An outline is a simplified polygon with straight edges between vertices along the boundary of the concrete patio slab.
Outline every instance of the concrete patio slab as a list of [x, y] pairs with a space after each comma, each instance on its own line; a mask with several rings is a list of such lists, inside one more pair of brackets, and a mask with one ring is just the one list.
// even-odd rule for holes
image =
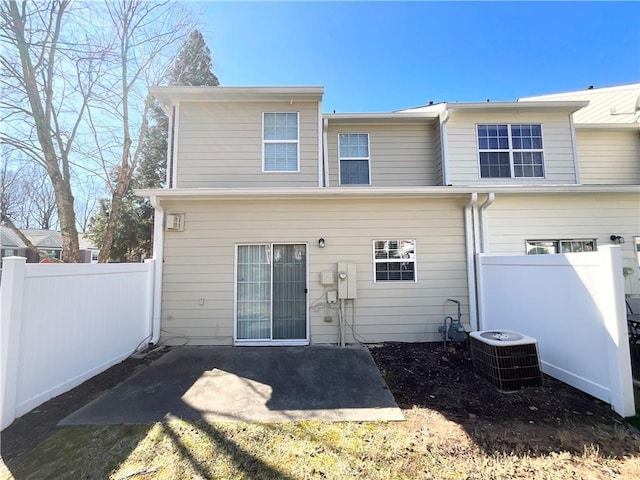
[[148, 424], [173, 418], [189, 420], [267, 422], [281, 422], [306, 420], [329, 421], [403, 421], [403, 416], [366, 347], [358, 346], [343, 348], [328, 346], [305, 347], [183, 347], [170, 351], [150, 366], [60, 422], [60, 426], [108, 424]]

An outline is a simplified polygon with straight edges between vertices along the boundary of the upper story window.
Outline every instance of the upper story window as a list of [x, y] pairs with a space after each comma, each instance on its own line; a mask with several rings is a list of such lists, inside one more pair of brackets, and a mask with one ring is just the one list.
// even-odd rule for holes
[[339, 159], [340, 185], [370, 185], [369, 134], [365, 133], [345, 133], [339, 135]]
[[401, 239], [397, 240], [376, 240], [373, 245], [374, 249], [374, 259], [375, 273], [374, 282], [388, 281], [395, 282], [416, 282], [416, 259], [415, 252], [416, 243], [414, 239]]
[[299, 125], [297, 112], [287, 112], [285, 113], [263, 113], [263, 172], [299, 172]]
[[480, 178], [544, 178], [544, 169], [542, 135], [542, 129], [540, 124], [478, 124], [477, 129], [478, 144], [480, 167]]
[[591, 252], [596, 251], [596, 239], [556, 239], [554, 240], [532, 240], [526, 241], [526, 252], [528, 255], [535, 254], [560, 254], [580, 252]]

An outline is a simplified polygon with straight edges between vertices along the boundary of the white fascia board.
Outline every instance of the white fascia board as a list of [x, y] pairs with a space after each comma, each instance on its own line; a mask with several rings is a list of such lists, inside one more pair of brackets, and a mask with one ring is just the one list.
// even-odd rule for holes
[[135, 189], [135, 194], [144, 197], [154, 196], [159, 199], [193, 200], [212, 199], [225, 199], [286, 198], [294, 197], [303, 198], [368, 198], [379, 197], [394, 198], [411, 197], [415, 198], [424, 197], [442, 197], [467, 195], [473, 193], [488, 194], [488, 193], [517, 195], [518, 194], [543, 194], [618, 193], [631, 193], [640, 194], [640, 185], [537, 185], [533, 186], [521, 185], [483, 185], [479, 186], [436, 186], [414, 187], [340, 187], [324, 188], [312, 187], [290, 188], [261, 188], [257, 189], [239, 188], [230, 189], [216, 188]]
[[458, 103], [447, 103], [447, 109], [454, 111], [474, 111], [478, 110], [495, 111], [512, 111], [517, 110], [521, 111], [526, 110], [533, 111], [544, 110], [548, 111], [567, 112], [572, 113], [589, 105], [589, 101], [535, 101], [529, 102], [524, 101], [520, 102], [488, 102]]
[[417, 113], [413, 112], [411, 113], [345, 113], [325, 114], [322, 116], [331, 123], [391, 123], [400, 122], [400, 123], [425, 121], [430, 122], [435, 122], [439, 115], [439, 112], [423, 112]]
[[155, 86], [149, 88], [149, 93], [164, 105], [169, 106], [182, 102], [253, 102], [257, 101], [266, 102], [317, 102], [321, 100], [325, 89], [319, 86], [240, 87], [223, 87], [219, 86], [203, 87], [173, 87]]
[[580, 130], [640, 130], [640, 123], [602, 123], [584, 124], [574, 123], [575, 129]]

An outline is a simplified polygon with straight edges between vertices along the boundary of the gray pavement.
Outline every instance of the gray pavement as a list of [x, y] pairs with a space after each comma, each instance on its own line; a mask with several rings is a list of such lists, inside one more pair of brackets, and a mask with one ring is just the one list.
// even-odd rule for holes
[[176, 418], [188, 420], [270, 422], [310, 420], [327, 421], [400, 421], [404, 419], [368, 350], [360, 346], [341, 348], [330, 346], [304, 347], [180, 347], [169, 352], [145, 369], [86, 406], [62, 420], [58, 425], [145, 424]]

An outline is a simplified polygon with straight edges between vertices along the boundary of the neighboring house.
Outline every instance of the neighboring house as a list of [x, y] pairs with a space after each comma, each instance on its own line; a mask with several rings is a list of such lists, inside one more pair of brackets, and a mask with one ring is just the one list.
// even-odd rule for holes
[[79, 238], [80, 260], [81, 263], [98, 263], [99, 249], [87, 234], [83, 233], [79, 233]]
[[166, 343], [257, 345], [287, 345], [338, 342], [341, 330], [346, 341], [436, 341], [443, 318], [456, 312], [447, 298], [462, 301], [464, 322], [477, 329], [475, 253], [515, 254], [589, 251], [612, 243], [621, 245], [627, 293], [640, 293], [636, 250], [640, 236], [640, 144], [639, 83], [629, 86], [589, 90], [551, 98], [539, 97], [512, 102], [445, 103], [388, 113], [322, 113], [322, 87], [153, 87], [150, 93], [162, 103], [171, 120], [167, 188], [137, 192], [150, 198], [156, 210], [155, 249], [157, 281], [154, 342], [160, 334]]
[[[21, 229], [20, 231], [39, 249], [45, 252], [55, 259], [62, 260], [62, 236], [60, 232], [51, 230], [33, 229]], [[28, 249], [18, 235], [10, 229], [6, 227], [0, 227], [1, 247], [1, 255], [3, 258], [9, 256], [21, 256], [27, 258], [27, 263], [37, 263], [41, 261], [40, 257]], [[80, 253], [80, 263], [97, 263], [97, 258], [99, 250], [85, 234], [79, 233]]]

